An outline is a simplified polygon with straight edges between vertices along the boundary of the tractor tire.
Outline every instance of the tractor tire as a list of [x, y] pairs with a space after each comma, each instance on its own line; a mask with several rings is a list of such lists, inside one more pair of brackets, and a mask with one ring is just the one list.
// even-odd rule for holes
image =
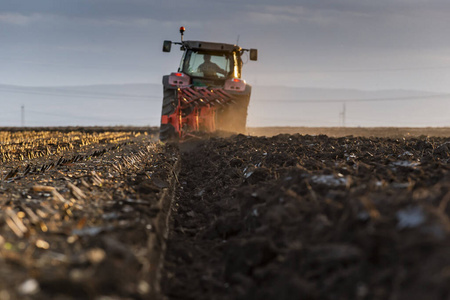
[[172, 141], [176, 141], [178, 138], [174, 127], [170, 124], [161, 124], [160, 128], [159, 137], [160, 141], [165, 142]]
[[[177, 89], [169, 89], [164, 86], [164, 92], [161, 116], [165, 115], [168, 116], [174, 113], [178, 104], [176, 94]], [[160, 124], [160, 133], [159, 137], [161, 141], [165, 142], [166, 141], [176, 140], [178, 137], [175, 129], [173, 125], [169, 124]]]
[[170, 115], [174, 113], [177, 105], [176, 89], [172, 89], [164, 88], [164, 93], [162, 107], [162, 115]]

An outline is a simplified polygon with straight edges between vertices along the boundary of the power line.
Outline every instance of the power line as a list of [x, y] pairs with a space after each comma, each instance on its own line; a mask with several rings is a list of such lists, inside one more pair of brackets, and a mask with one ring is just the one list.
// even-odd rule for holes
[[367, 102], [390, 101], [396, 101], [419, 100], [423, 100], [436, 99], [445, 97], [449, 97], [449, 99], [441, 99], [444, 100], [450, 100], [450, 94], [446, 93], [447, 94], [440, 94], [425, 96], [408, 96], [402, 97], [382, 98], [360, 99], [301, 99], [282, 99], [278, 100], [270, 99], [260, 99], [254, 100], [260, 102], [278, 102], [299, 103], [331, 103], [354, 102]]
[[[12, 87], [0, 87], [0, 92], [36, 95], [59, 96], [68, 97], [113, 100], [126, 100], [131, 101], [146, 102], [150, 99], [157, 99], [157, 102], [161, 100], [162, 96], [148, 95], [117, 94], [113, 93], [81, 92], [76, 91], [66, 88], [46, 88], [48, 91], [30, 88], [26, 90], [19, 89]], [[448, 97], [448, 99], [440, 99], [443, 100], [450, 100], [450, 93], [444, 93], [442, 94], [437, 94], [425, 96], [415, 96], [393, 97], [384, 98], [354, 99], [343, 98], [339, 99], [259, 99], [252, 100], [259, 102], [265, 102], [304, 103], [327, 103], [368, 102], [391, 101], [425, 100], [444, 98]]]
[[[160, 98], [160, 96], [137, 95], [132, 94], [112, 93], [99, 92], [91, 91], [85, 91], [87, 92], [77, 90], [75, 87], [75, 89], [68, 87], [45, 87], [41, 88], [51, 92], [53, 91], [67, 93], [73, 93], [83, 95], [85, 94], [97, 96], [101, 96], [124, 97], [141, 98], [156, 97]], [[39, 88], [33, 88], [39, 92]], [[29, 89], [34, 89], [32, 88], [26, 88]]]
[[[103, 64], [95, 64], [89, 63], [89, 65], [85, 65], [69, 63], [59, 62], [53, 62], [35, 61], [25, 60], [8, 57], [0, 57], [0, 60], [8, 62], [14, 61], [14, 63], [37, 65], [47, 66], [62, 67], [67, 67], [81, 69], [85, 69], [104, 70], [108, 71], [115, 70], [122, 70], [125, 68], [132, 68], [133, 72], [139, 72], [152, 73], [152, 72], [156, 73], [158, 71], [151, 70], [153, 69], [151, 65], [133, 64], [119, 64], [121, 65], [107, 63]], [[136, 70], [139, 68], [145, 68], [145, 70]]]
[[280, 118], [269, 117], [261, 116], [262, 115], [256, 116], [252, 114], [249, 114], [249, 119], [254, 120], [258, 120], [258, 121], [262, 120], [267, 121], [276, 121], [291, 122], [310, 123], [318, 122], [325, 124], [338, 124], [338, 121], [323, 120], [313, 119], [302, 119], [304, 118], [299, 119], [295, 118], [296, 119], [290, 118], [283, 118], [281, 121]]
[[[408, 115], [402, 115], [402, 116], [395, 119], [396, 122], [408, 122], [413, 121], [416, 123], [424, 124], [435, 123], [448, 123], [450, 122], [450, 118], [447, 117], [438, 119], [425, 117], [421, 115], [416, 115], [412, 116]], [[373, 118], [368, 117], [370, 118], [365, 117], [363, 118], [359, 118], [359, 116], [351, 116], [346, 119], [350, 121], [351, 122], [363, 122], [367, 121], [372, 122], [379, 122], [380, 118], [376, 118], [377, 115], [374, 115]], [[379, 116], [385, 117], [384, 116], [386, 115], [379, 114]]]
[[[31, 113], [49, 116], [63, 118], [70, 118], [82, 120], [100, 121], [117, 122], [117, 119], [112, 120], [108, 119], [104, 119], [94, 116], [82, 116], [60, 113], [50, 113], [41, 111], [31, 110], [27, 110], [27, 112], [31, 112]], [[160, 119], [160, 116], [156, 117], [152, 117], [150, 114], [148, 118], [132, 118], [133, 122], [135, 120], [147, 120]], [[127, 116], [123, 116], [124, 119]]]
[[63, 118], [69, 118], [81, 120], [90, 120], [103, 121], [114, 122], [113, 120], [109, 120], [101, 119], [94, 117], [76, 116], [68, 114], [50, 113], [32, 110], [27, 110], [27, 112], [31, 112], [31, 113], [49, 116]]
[[156, 99], [160, 100], [163, 96], [142, 96], [122, 94], [112, 94], [90, 93], [92, 94], [86, 93], [63, 93], [42, 91], [32, 90], [25, 90], [11, 89], [0, 87], [0, 92], [11, 93], [25, 94], [36, 95], [59, 96], [81, 98], [103, 99], [110, 100], [124, 100], [137, 101], [141, 102], [143, 101], [147, 101], [151, 98], [152, 99]]
[[415, 71], [430, 70], [449, 70], [450, 66], [424, 66], [422, 67], [413, 67], [391, 68], [376, 68], [354, 69], [341, 69], [319, 70], [303, 70], [283, 72], [284, 73], [297, 74], [316, 74], [339, 73], [368, 73], [391, 72]]

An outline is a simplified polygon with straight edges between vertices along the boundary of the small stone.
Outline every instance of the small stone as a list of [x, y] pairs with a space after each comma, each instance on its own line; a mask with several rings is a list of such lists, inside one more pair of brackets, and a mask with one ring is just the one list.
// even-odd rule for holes
[[39, 284], [36, 279], [29, 279], [24, 282], [17, 288], [18, 292], [22, 295], [33, 295], [39, 292], [40, 289]]
[[91, 250], [87, 251], [86, 255], [89, 261], [93, 264], [97, 264], [103, 261], [106, 255], [105, 251], [103, 249], [99, 248], [95, 248], [93, 249], [89, 249]]
[[150, 290], [150, 286], [146, 281], [142, 280], [141, 280], [138, 285], [138, 291], [141, 295], [148, 294]]

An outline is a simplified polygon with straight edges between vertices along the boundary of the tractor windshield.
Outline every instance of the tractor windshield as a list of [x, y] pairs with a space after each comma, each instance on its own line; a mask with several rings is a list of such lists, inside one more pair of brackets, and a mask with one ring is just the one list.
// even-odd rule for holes
[[229, 77], [233, 71], [233, 55], [228, 53], [212, 53], [200, 52], [188, 51], [185, 56], [184, 61], [183, 67], [183, 71], [187, 74], [194, 77], [199, 77], [220, 79]]

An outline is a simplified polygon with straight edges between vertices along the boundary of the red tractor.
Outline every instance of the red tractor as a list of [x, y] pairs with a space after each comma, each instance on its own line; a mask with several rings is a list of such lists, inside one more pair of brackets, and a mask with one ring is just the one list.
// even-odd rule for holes
[[244, 133], [246, 129], [247, 110], [251, 93], [251, 87], [240, 77], [243, 63], [242, 57], [245, 52], [249, 52], [250, 60], [257, 60], [257, 49], [243, 49], [237, 45], [197, 41], [184, 41], [183, 37], [185, 29], [180, 27], [181, 42], [164, 41], [163, 52], [170, 52], [172, 44], [181, 45], [180, 50], [184, 52], [178, 71], [163, 77], [164, 95], [163, 99], [160, 132], [160, 141], [177, 140], [182, 140], [190, 136], [194, 136], [200, 132], [213, 132], [217, 130]]

